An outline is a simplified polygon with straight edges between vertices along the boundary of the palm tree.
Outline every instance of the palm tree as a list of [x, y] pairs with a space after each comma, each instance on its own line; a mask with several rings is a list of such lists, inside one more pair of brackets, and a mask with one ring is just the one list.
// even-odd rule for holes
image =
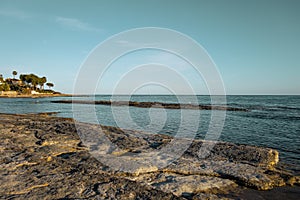
[[17, 76], [17, 71], [13, 71], [12, 73], [15, 80], [15, 78], [16, 74]]

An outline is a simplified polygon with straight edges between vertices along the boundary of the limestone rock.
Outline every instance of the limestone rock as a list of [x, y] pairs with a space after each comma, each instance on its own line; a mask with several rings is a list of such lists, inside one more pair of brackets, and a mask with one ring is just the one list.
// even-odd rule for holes
[[199, 150], [205, 141], [199, 140], [177, 139], [175, 144], [180, 148], [180, 144], [190, 144], [185, 152], [176, 157], [180, 151], [161, 153], [164, 149], [168, 149], [174, 138], [164, 135], [153, 134], [131, 130], [122, 130], [118, 128], [81, 123], [74, 124], [74, 120], [41, 115], [30, 114], [26, 115], [18, 115], [0, 114], [0, 198], [9, 199], [59, 199], [63, 198], [110, 199], [218, 199], [227, 198], [228, 193], [235, 194], [238, 188], [247, 187], [259, 190], [267, 190], [277, 186], [299, 184], [300, 179], [281, 169], [277, 170], [278, 152], [272, 149], [221, 142], [216, 143], [208, 157], [204, 158], [199, 157]]

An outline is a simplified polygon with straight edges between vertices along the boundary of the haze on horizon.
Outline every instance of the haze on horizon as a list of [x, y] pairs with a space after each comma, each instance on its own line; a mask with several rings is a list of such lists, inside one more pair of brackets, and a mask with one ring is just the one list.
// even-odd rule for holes
[[[91, 1], [77, 0], [71, 1], [61, 0], [44, 1], [32, 0], [1, 0], [0, 5], [0, 24], [1, 28], [0, 41], [0, 73], [5, 77], [12, 77], [11, 73], [14, 69], [20, 73], [33, 73], [46, 77], [55, 84], [54, 89], [65, 93], [72, 93], [76, 77], [81, 65], [90, 53], [97, 45], [113, 35], [133, 28], [150, 27], [160, 27], [174, 30], [187, 35], [203, 46], [217, 66], [222, 77], [227, 94], [285, 94], [300, 95], [299, 79], [300, 69], [299, 51], [300, 45], [300, 28], [299, 24], [300, 14], [300, 1], [294, 0], [269, 0], [261, 1], [257, 0], [249, 1], [233, 0], [225, 1], [213, 0], [209, 1], [195, 0], [186, 1], [174, 0], [153, 1], [137, 0], [118, 1], [114, 0]], [[115, 61], [95, 92], [107, 94], [112, 93], [112, 84], [120, 78], [125, 71], [142, 64], [161, 63], [172, 67], [188, 79], [198, 94], [207, 94], [207, 90], [203, 79], [195, 74], [191, 66], [174, 55], [161, 51], [145, 50], [131, 53]], [[168, 93], [168, 91], [156, 86], [142, 88], [139, 93]], [[150, 76], [157, 76], [160, 72], [156, 72], [146, 74]], [[128, 80], [128, 84], [132, 81], [142, 77], [134, 77]], [[181, 85], [179, 81], [177, 87], [181, 90]], [[126, 87], [121, 91], [126, 93]]]

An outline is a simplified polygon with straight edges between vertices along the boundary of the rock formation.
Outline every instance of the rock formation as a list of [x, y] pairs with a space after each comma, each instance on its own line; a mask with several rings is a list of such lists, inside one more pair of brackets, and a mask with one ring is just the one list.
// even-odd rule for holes
[[94, 104], [99, 105], [126, 106], [130, 106], [144, 108], [155, 108], [176, 109], [188, 109], [209, 110], [219, 110], [236, 111], [240, 111], [247, 112], [248, 110], [244, 108], [233, 107], [216, 105], [205, 105], [187, 104], [171, 103], [151, 102], [145, 102], [125, 101], [103, 101], [105, 100], [98, 101], [78, 100], [55, 100], [50, 102], [54, 103], [81, 104]]
[[[88, 124], [79, 122], [75, 124], [73, 120], [55, 117], [44, 114], [34, 114], [20, 115], [0, 114], [0, 182], [0, 198], [33, 199], [79, 199], [83, 198], [92, 199], [210, 199], [233, 198], [237, 197], [239, 193], [246, 188], [252, 188], [256, 190], [269, 190], [274, 187], [288, 185], [299, 184], [299, 178], [286, 171], [276, 169], [279, 158], [278, 152], [272, 149], [221, 142], [216, 143], [207, 158], [199, 158], [199, 149], [207, 141], [197, 140], [190, 141], [189, 146], [178, 159], [174, 159], [165, 166], [158, 162], [151, 162], [159, 155], [162, 160], [168, 161], [167, 157], [163, 159], [163, 154], [157, 154], [169, 145], [174, 138], [164, 135], [152, 134], [139, 131], [127, 130], [112, 127]], [[104, 137], [112, 143], [98, 144], [93, 134], [102, 129], [103, 134], [98, 137]], [[178, 144], [187, 142], [187, 139], [179, 138]], [[88, 131], [92, 134], [90, 138], [83, 133]], [[106, 153], [97, 155], [101, 151]], [[124, 163], [129, 164], [129, 168]]]

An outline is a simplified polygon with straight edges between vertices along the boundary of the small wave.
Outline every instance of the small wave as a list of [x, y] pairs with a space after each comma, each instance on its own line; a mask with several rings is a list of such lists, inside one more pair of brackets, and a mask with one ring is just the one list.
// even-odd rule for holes
[[[300, 152], [300, 150], [296, 149], [293, 149], [281, 148], [283, 151], [290, 153], [293, 153], [289, 155], [293, 155], [292, 154], [298, 155]], [[297, 156], [296, 158], [298, 158]]]
[[282, 106], [277, 106], [276, 108], [288, 110], [300, 110], [300, 108], [296, 107]]
[[281, 115], [283, 114], [279, 115], [267, 113], [260, 112], [262, 113], [256, 112], [251, 112], [248, 114], [244, 115], [244, 117], [256, 118], [260, 119], [264, 119], [281, 120], [288, 120], [295, 121], [300, 120], [300, 116], [293, 116]]
[[264, 105], [249, 105], [234, 103], [230, 103], [226, 105], [231, 106], [247, 109], [250, 110], [267, 111], [278, 111], [291, 110], [300, 111], [300, 109], [299, 107], [285, 106], [280, 106]]
[[273, 111], [282, 111], [289, 110], [289, 111], [291, 110], [300, 111], [300, 108], [296, 107], [282, 106], [251, 106], [253, 107], [249, 107], [248, 109], [253, 110], [258, 110]]

